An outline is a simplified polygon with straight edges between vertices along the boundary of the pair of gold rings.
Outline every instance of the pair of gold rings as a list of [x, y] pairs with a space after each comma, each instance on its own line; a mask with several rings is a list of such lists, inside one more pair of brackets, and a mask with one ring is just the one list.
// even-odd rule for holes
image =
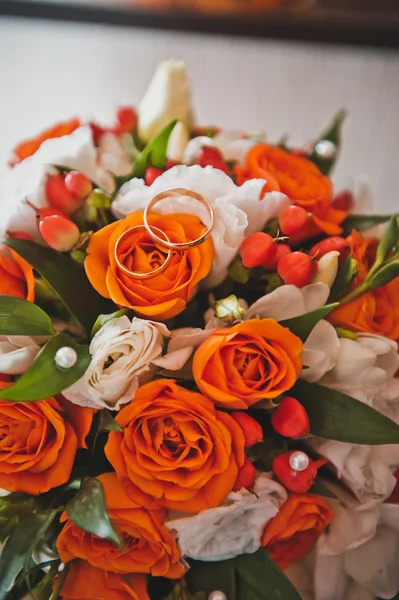
[[[172, 188], [159, 193], [155, 196], [151, 200], [144, 210], [142, 225], [137, 225], [126, 230], [118, 239], [114, 248], [114, 255], [117, 266], [122, 272], [130, 277], [138, 279], [148, 279], [154, 277], [162, 272], [168, 265], [172, 257], [172, 250], [177, 250], [184, 251], [202, 244], [210, 234], [213, 228], [214, 222], [214, 210], [211, 204], [207, 198], [201, 194], [192, 190], [184, 188]], [[194, 199], [206, 207], [209, 217], [209, 224], [203, 234], [196, 239], [188, 242], [175, 243], [170, 240], [166, 233], [157, 227], [149, 225], [148, 218], [149, 213], [157, 203], [163, 200], [175, 196], [186, 196]], [[149, 272], [140, 273], [129, 270], [119, 259], [119, 248], [124, 239], [133, 231], [145, 230], [154, 242], [157, 249], [165, 255], [164, 262], [158, 267]]]

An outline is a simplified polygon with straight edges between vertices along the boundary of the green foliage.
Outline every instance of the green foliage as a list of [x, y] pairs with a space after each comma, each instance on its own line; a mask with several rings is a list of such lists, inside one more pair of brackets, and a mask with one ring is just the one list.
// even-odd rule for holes
[[354, 259], [351, 253], [345, 260], [343, 264], [339, 267], [338, 273], [331, 288], [330, 293], [329, 300], [336, 300], [340, 298], [349, 288], [352, 282], [356, 276], [358, 272], [358, 262]]
[[126, 307], [125, 309], [121, 309], [117, 311], [110, 314], [100, 314], [96, 320], [93, 326], [91, 333], [91, 338], [102, 328], [105, 323], [119, 317], [126, 315], [130, 311]]
[[5, 295], [0, 295], [0, 334], [5, 335], [45, 336], [54, 334], [52, 323], [50, 318], [43, 310], [33, 303], [17, 297]]
[[330, 304], [305, 314], [281, 321], [279, 324], [290, 329], [289, 330], [300, 338], [304, 342], [305, 342], [317, 323], [338, 306], [338, 302], [333, 304]]
[[298, 399], [306, 410], [310, 420], [310, 430], [312, 434], [329, 439], [356, 444], [374, 445], [385, 444], [399, 444], [399, 425], [369, 406], [349, 396], [322, 386], [298, 380], [292, 391], [294, 397]]
[[377, 225], [385, 223], [391, 219], [391, 214], [386, 215], [370, 214], [371, 215], [354, 214], [350, 214], [343, 223], [344, 235], [349, 235], [354, 228], [358, 232], [369, 229]]
[[[341, 131], [343, 122], [346, 117], [346, 112], [343, 108], [337, 114], [327, 129], [319, 137], [315, 142], [311, 151], [308, 157], [311, 161], [315, 163], [323, 174], [329, 175], [337, 160], [341, 143]], [[317, 144], [323, 141], [327, 141], [331, 142], [336, 146], [336, 150], [331, 157], [324, 157], [317, 152]]]
[[246, 267], [242, 264], [241, 257], [237, 256], [230, 265], [228, 269], [228, 274], [231, 279], [236, 282], [242, 284], [246, 284], [249, 280], [251, 271]]
[[4, 542], [5, 540], [11, 533], [21, 522], [25, 517], [30, 515], [39, 510], [39, 505], [34, 497], [18, 493], [13, 493], [0, 499], [0, 542]]
[[[0, 391], [0, 398], [13, 401], [24, 401], [24, 402], [41, 400], [56, 395], [72, 385], [84, 374], [88, 367], [91, 359], [87, 345], [77, 344], [67, 333], [60, 333], [51, 338], [43, 347], [30, 367], [13, 385]], [[55, 356], [58, 350], [65, 346], [74, 348], [77, 353], [77, 361], [75, 365], [68, 369], [62, 369], [57, 366], [55, 362]]]

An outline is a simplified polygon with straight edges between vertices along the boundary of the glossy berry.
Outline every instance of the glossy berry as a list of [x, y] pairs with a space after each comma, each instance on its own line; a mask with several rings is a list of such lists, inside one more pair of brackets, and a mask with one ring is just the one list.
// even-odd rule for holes
[[294, 234], [299, 231], [305, 226], [306, 226], [311, 216], [305, 209], [299, 206], [291, 205], [284, 208], [281, 212], [279, 216], [279, 223], [281, 231], [286, 235], [290, 235]]
[[242, 489], [242, 488], [251, 489], [255, 482], [256, 474], [256, 470], [254, 466], [248, 458], [249, 457], [245, 457], [243, 466], [239, 470], [233, 489], [234, 491], [238, 491]]
[[298, 251], [285, 255], [279, 262], [277, 268], [278, 274], [283, 280], [285, 284], [291, 284], [300, 287], [308, 284], [317, 270], [317, 263], [308, 255], [302, 252]]
[[146, 170], [144, 178], [145, 184], [149, 187], [164, 171], [155, 167], [148, 167]]
[[298, 493], [306, 493], [312, 486], [317, 475], [318, 467], [326, 463], [324, 459], [316, 462], [310, 459], [308, 467], [304, 470], [300, 471], [294, 471], [290, 464], [290, 456], [296, 452], [295, 450], [290, 452], [278, 455], [273, 462], [273, 472], [283, 485], [290, 491]]
[[72, 171], [67, 173], [65, 177], [65, 187], [75, 199], [83, 200], [89, 196], [93, 189], [91, 181], [83, 174], [76, 171]]
[[243, 265], [248, 268], [251, 268], [263, 265], [272, 252], [273, 238], [268, 234], [261, 232], [257, 232], [247, 237], [242, 243], [240, 249], [240, 253]]
[[236, 411], [231, 413], [231, 415], [238, 424], [242, 430], [244, 435], [245, 441], [245, 448], [249, 448], [254, 445], [262, 441], [263, 441], [263, 433], [262, 428], [259, 423], [245, 412], [240, 411]]
[[291, 253], [291, 248], [287, 244], [274, 242], [271, 252], [269, 256], [263, 263], [263, 267], [269, 270], [276, 270], [278, 264], [283, 257]]
[[71, 250], [79, 240], [80, 234], [78, 227], [71, 220], [64, 216], [58, 215], [52, 215], [42, 219], [39, 224], [39, 229], [43, 239], [51, 248], [60, 252], [63, 252]]
[[71, 194], [71, 193], [67, 188], [65, 184], [64, 177], [60, 174], [51, 176], [46, 180], [45, 189], [47, 200], [51, 206], [67, 214], [72, 214], [79, 209], [81, 205], [81, 201]]
[[118, 107], [117, 116], [117, 120], [118, 124], [115, 128], [115, 133], [129, 133], [135, 130], [137, 126], [137, 113], [134, 108], [128, 106]]
[[305, 437], [309, 434], [310, 426], [309, 419], [305, 409], [294, 397], [285, 397], [273, 412], [272, 414], [271, 421], [273, 428], [281, 435], [288, 438], [301, 438]]
[[198, 154], [198, 164], [202, 167], [211, 166], [217, 169], [221, 170], [227, 174], [229, 173], [228, 167], [224, 159], [222, 154], [218, 148], [210, 146], [203, 146], [200, 150]]
[[346, 255], [348, 254], [350, 246], [347, 241], [343, 238], [338, 236], [333, 236], [328, 238], [321, 241], [313, 246], [310, 252], [311, 256], [318, 260], [323, 256], [328, 253], [332, 251], [337, 251]]

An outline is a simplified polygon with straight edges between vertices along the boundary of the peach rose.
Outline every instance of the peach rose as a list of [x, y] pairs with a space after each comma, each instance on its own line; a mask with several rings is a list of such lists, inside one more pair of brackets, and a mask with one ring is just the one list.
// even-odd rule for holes
[[291, 388], [299, 376], [302, 368], [301, 354], [303, 345], [299, 338], [274, 320], [275, 319], [251, 319], [228, 328], [218, 330], [206, 339], [195, 352], [193, 362], [193, 374], [199, 389], [221, 407], [232, 409], [245, 409], [259, 401], [268, 398], [273, 399]]
[[34, 302], [34, 293], [35, 281], [32, 267], [15, 252], [4, 246], [0, 250], [0, 294], [15, 296], [21, 298]]
[[[399, 278], [397, 277], [385, 285], [370, 291], [347, 303], [341, 305], [331, 313], [327, 318], [333, 325], [343, 327], [356, 332], [369, 332], [387, 337], [395, 341], [399, 340]], [[379, 240], [375, 238], [364, 238], [361, 234], [354, 230], [347, 240], [350, 244], [353, 257], [358, 261], [359, 271], [352, 285], [352, 289], [359, 286], [365, 278], [375, 260], [376, 252]]]
[[111, 431], [104, 451], [124, 485], [136, 486], [143, 492], [154, 498], [162, 506], [186, 512], [196, 512], [219, 505], [233, 488], [239, 468], [244, 463], [244, 437], [241, 429], [230, 415], [216, 410], [213, 403], [201, 394], [187, 390], [172, 380], [155, 380], [139, 388], [132, 402], [120, 411], [116, 417], [117, 423], [123, 428], [123, 432]]
[[[131, 308], [139, 314], [153, 319], [164, 320], [174, 317], [185, 309], [187, 302], [193, 297], [197, 285], [211, 270], [214, 253], [213, 243], [210, 238], [198, 246], [185, 251], [172, 251], [172, 259], [164, 271], [150, 279], [136, 279], [125, 274], [117, 266], [114, 255], [115, 246], [120, 236], [127, 230], [143, 223], [143, 213], [135, 212], [130, 214], [124, 219], [111, 224], [92, 235], [87, 251], [88, 255], [85, 262], [86, 273], [93, 287], [103, 296], [111, 299], [118, 305]], [[165, 254], [161, 253], [144, 229], [139, 229], [126, 236], [120, 245], [119, 258], [125, 267], [136, 272], [148, 272], [158, 267], [164, 262]], [[198, 217], [186, 214], [151, 214], [148, 219], [150, 226], [158, 227], [167, 235], [172, 242], [183, 242], [197, 239], [205, 230]]]
[[181, 577], [184, 573], [184, 567], [179, 563], [180, 553], [173, 537], [163, 526], [166, 513], [163, 509], [151, 511], [138, 504], [128, 497], [124, 488], [114, 473], [107, 473], [98, 477], [103, 486], [107, 511], [112, 522], [122, 538], [122, 547], [118, 547], [113, 543], [85, 532], [72, 522], [64, 511], [60, 521], [65, 523], [57, 541], [57, 549], [62, 562], [67, 563], [77, 558], [83, 559], [94, 567], [122, 574], [137, 573], [150, 573], [154, 576], [162, 576], [172, 578]]
[[65, 600], [150, 600], [147, 591], [146, 579], [145, 575], [133, 574], [126, 577], [122, 575], [95, 568], [86, 561], [74, 561], [71, 566], [61, 592], [61, 597]]
[[311, 236], [321, 230], [330, 235], [339, 235], [342, 231], [340, 225], [347, 215], [347, 211], [335, 209], [332, 205], [333, 188], [331, 180], [321, 172], [313, 162], [301, 156], [290, 154], [281, 148], [262, 143], [253, 146], [248, 152], [244, 166], [236, 165], [235, 169], [238, 185], [249, 179], [256, 178], [265, 178], [268, 182], [268, 190], [278, 190], [287, 195], [291, 201], [312, 213], [312, 218], [307, 233], [301, 232], [302, 238]]
[[[0, 399], [0, 487], [12, 492], [20, 492], [37, 495], [63, 484], [69, 479], [78, 447], [86, 447], [85, 438], [91, 427], [93, 413], [92, 409], [84, 409], [72, 405], [64, 399], [50, 398], [39, 402], [10, 402]], [[0, 389], [8, 388], [9, 383], [0, 382]]]
[[272, 557], [282, 569], [287, 568], [290, 563], [300, 559], [310, 552], [314, 544], [335, 516], [321, 496], [307, 494], [291, 494], [281, 507], [279, 513], [267, 523], [262, 539], [262, 546], [266, 548]]
[[49, 139], [58, 138], [70, 134], [80, 126], [80, 120], [74, 118], [67, 121], [61, 122], [43, 131], [35, 137], [24, 141], [18, 144], [12, 151], [12, 157], [9, 165], [14, 166], [20, 162], [33, 155], [39, 149], [43, 142]]

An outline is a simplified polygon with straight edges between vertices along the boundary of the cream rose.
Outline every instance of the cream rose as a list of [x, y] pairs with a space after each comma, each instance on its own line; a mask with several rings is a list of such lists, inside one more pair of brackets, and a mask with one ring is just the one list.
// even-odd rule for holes
[[216, 561], [225, 560], [246, 553], [254, 553], [261, 546], [261, 539], [265, 524], [279, 512], [279, 508], [286, 500], [287, 494], [284, 488], [270, 478], [269, 474], [263, 473], [257, 477], [253, 492], [243, 489], [237, 492], [231, 492], [223, 503], [218, 507], [202, 511], [195, 515], [183, 515], [179, 513], [175, 518], [172, 512], [165, 523], [166, 527], [174, 533], [177, 538], [181, 552], [183, 556], [206, 561]]
[[99, 409], [106, 408], [113, 410], [119, 410], [122, 405], [132, 400], [140, 384], [150, 379], [153, 368], [153, 362], [162, 355], [164, 338], [169, 336], [169, 332], [165, 325], [137, 318], [130, 321], [126, 315], [107, 322], [96, 334], [93, 338], [90, 345], [91, 362], [84, 376], [72, 386], [62, 393], [66, 398], [77, 405]]
[[17, 375], [25, 373], [28, 369], [40, 350], [39, 342], [42, 341], [42, 338], [34, 338], [27, 336], [8, 336], [0, 335], [0, 374]]

